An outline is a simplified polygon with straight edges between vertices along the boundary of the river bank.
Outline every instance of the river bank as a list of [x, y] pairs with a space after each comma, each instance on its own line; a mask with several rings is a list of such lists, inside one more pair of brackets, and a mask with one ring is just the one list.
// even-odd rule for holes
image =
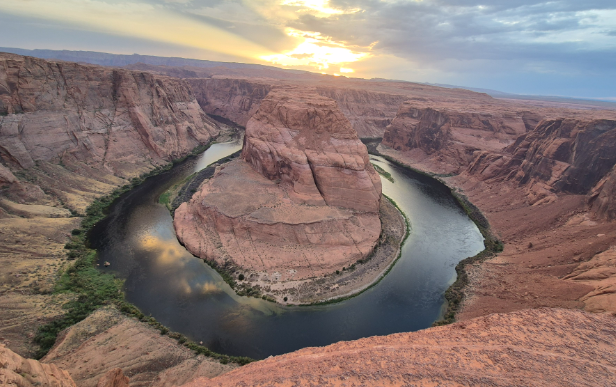
[[[84, 320], [105, 305], [111, 305], [126, 316], [135, 318], [146, 325], [159, 331], [159, 335], [165, 335], [175, 340], [177, 344], [194, 352], [196, 356], [201, 355], [212, 358], [223, 364], [231, 363], [246, 364], [253, 360], [246, 357], [238, 357], [222, 355], [192, 341], [180, 333], [173, 332], [155, 319], [142, 313], [136, 306], [125, 300], [123, 289], [123, 280], [117, 278], [114, 274], [104, 272], [96, 252], [90, 245], [90, 237], [96, 225], [106, 218], [110, 208], [117, 200], [145, 182], [149, 179], [168, 172], [174, 167], [185, 163], [206, 151], [216, 140], [209, 144], [197, 147], [184, 157], [174, 160], [163, 166], [158, 167], [131, 180], [130, 184], [117, 188], [109, 194], [95, 200], [87, 208], [78, 228], [72, 230], [70, 239], [65, 245], [68, 262], [75, 261], [68, 264], [60, 271], [53, 289], [54, 294], [69, 296], [69, 300], [63, 307], [64, 313], [47, 324], [40, 326], [33, 340], [39, 347], [35, 355], [36, 358], [43, 358], [56, 343], [56, 339], [61, 332]], [[238, 136], [225, 130], [220, 138], [227, 140]], [[106, 261], [104, 266], [109, 266]]]
[[456, 272], [456, 279], [450, 286], [445, 293], [445, 297], [447, 304], [444, 309], [443, 316], [432, 325], [437, 326], [450, 324], [456, 321], [456, 316], [460, 310], [467, 294], [466, 292], [469, 285], [469, 277], [466, 270], [467, 266], [480, 264], [485, 261], [494, 257], [504, 249], [503, 243], [492, 233], [489, 222], [480, 209], [476, 206], [461, 192], [457, 192], [457, 188], [451, 188], [443, 178], [452, 176], [437, 173], [424, 169], [418, 169], [400, 160], [401, 156], [395, 151], [380, 146], [378, 140], [368, 141], [368, 147], [371, 154], [378, 155], [399, 166], [418, 173], [424, 174], [439, 181], [450, 189], [451, 194], [455, 197], [459, 204], [468, 216], [476, 225], [484, 238], [484, 243], [485, 249], [473, 256], [464, 259], [457, 264], [455, 268]]
[[[477, 260], [470, 260], [459, 270], [461, 282], [449, 292], [454, 293], [455, 319], [461, 321], [493, 313], [504, 313], [528, 308], [553, 307], [584, 309], [595, 312], [607, 312], [616, 313], [611, 300], [614, 294], [603, 274], [616, 239], [616, 233], [613, 223], [594, 218], [588, 211], [584, 195], [559, 195], [553, 202], [537, 206], [529, 205], [524, 188], [510, 183], [481, 182], [466, 172], [459, 175], [441, 175], [440, 179], [454, 190], [456, 194], [468, 198], [469, 202], [475, 203], [491, 226], [490, 230], [496, 239], [504, 242], [503, 251], [497, 254], [488, 254]], [[433, 169], [422, 160], [415, 160], [412, 154], [400, 152], [379, 146], [379, 151], [404, 164], [410, 164], [432, 175], [438, 175], [444, 169], [442, 165], [435, 165]]]
[[[380, 207], [381, 231], [380, 236], [371, 254], [347, 267], [343, 267], [328, 275], [299, 280], [273, 281], [258, 275], [251, 275], [249, 270], [230, 263], [224, 266], [205, 260], [203, 261], [218, 272], [231, 288], [240, 296], [255, 297], [285, 305], [318, 305], [339, 302], [357, 295], [374, 285], [389, 271], [400, 255], [401, 247], [409, 232], [409, 224], [407, 218], [391, 199], [383, 196]], [[224, 168], [225, 163], [238, 156], [238, 152], [212, 164], [172, 187], [161, 195], [161, 203], [165, 203], [172, 212], [181, 204], [189, 200], [198, 187], [212, 177], [218, 168]]]

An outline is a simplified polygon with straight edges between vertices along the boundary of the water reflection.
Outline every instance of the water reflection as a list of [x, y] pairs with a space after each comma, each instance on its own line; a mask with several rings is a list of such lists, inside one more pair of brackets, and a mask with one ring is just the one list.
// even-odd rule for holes
[[434, 180], [399, 168], [378, 157], [370, 157], [395, 178], [395, 184], [383, 179], [383, 192], [394, 199], [410, 218], [413, 230], [403, 249], [402, 257], [388, 276], [375, 287], [357, 297], [339, 304], [317, 307], [283, 307], [258, 299], [237, 296], [215, 271], [189, 253], [177, 242], [168, 210], [158, 203], [158, 198], [166, 189], [198, 169], [237, 151], [241, 144], [215, 144], [199, 158], [180, 165], [167, 173], [150, 179], [120, 199], [112, 208], [110, 216], [96, 228], [92, 241], [102, 260], [111, 262], [110, 269], [125, 280], [125, 292], [128, 300], [172, 329], [183, 333], [197, 341], [202, 341], [211, 349], [223, 353], [261, 358], [291, 351], [308, 346], [319, 346], [342, 340], [427, 328], [440, 315], [445, 290], [455, 276], [454, 266], [462, 259], [475, 254], [482, 249], [482, 238], [478, 230], [459, 207], [446, 188]]

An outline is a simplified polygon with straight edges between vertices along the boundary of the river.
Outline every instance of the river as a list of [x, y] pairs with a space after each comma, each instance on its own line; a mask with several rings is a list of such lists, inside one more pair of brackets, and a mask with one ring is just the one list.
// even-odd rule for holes
[[466, 215], [444, 185], [433, 179], [396, 166], [377, 156], [370, 156], [371, 160], [393, 176], [395, 183], [382, 179], [384, 193], [396, 201], [409, 219], [412, 230], [402, 249], [402, 255], [393, 269], [380, 283], [358, 296], [340, 303], [322, 306], [300, 307], [285, 307], [259, 299], [237, 296], [215, 271], [202, 261], [191, 255], [176, 239], [170, 213], [164, 205], [158, 203], [158, 197], [171, 186], [197, 170], [240, 149], [241, 143], [215, 144], [197, 158], [190, 159], [166, 172], [148, 179], [142, 184], [121, 197], [110, 207], [108, 217], [94, 228], [90, 241], [99, 254], [99, 262], [109, 261], [111, 265], [106, 270], [125, 280], [124, 288], [127, 300], [166, 326], [219, 353], [260, 359], [310, 346], [321, 346], [344, 340], [418, 330], [428, 327], [442, 315], [445, 289], [455, 280], [455, 266], [461, 260], [483, 250], [483, 238], [475, 225]]

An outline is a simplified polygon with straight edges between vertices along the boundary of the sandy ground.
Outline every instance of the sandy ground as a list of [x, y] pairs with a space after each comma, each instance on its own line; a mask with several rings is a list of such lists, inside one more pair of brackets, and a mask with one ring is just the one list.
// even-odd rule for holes
[[71, 230], [79, 224], [79, 218], [15, 218], [0, 218], [0, 343], [4, 343], [13, 351], [25, 357], [31, 356], [33, 352], [32, 341], [38, 327], [63, 314], [62, 305], [69, 300], [71, 296], [50, 294], [60, 269], [67, 264], [64, 246]]

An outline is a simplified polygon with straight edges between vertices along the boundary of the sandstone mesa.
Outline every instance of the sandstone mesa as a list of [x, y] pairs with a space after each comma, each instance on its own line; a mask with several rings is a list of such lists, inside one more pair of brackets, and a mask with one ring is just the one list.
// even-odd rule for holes
[[190, 201], [181, 205], [175, 212], [174, 224], [178, 237], [193, 254], [222, 266], [232, 265], [246, 272], [246, 278], [255, 276], [267, 282], [313, 279], [348, 267], [369, 254], [373, 250], [381, 231], [379, 212], [381, 197], [381, 184], [379, 176], [369, 162], [366, 148], [334, 101], [320, 96], [315, 91], [282, 88], [270, 91], [248, 123], [241, 158], [219, 168], [212, 179], [204, 183]]

